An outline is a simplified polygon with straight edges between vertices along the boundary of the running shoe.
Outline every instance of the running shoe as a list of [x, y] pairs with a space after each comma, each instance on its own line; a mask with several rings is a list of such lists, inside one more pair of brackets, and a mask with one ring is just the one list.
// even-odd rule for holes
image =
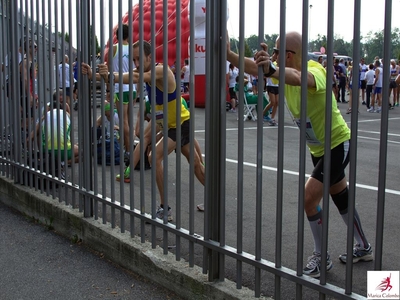
[[[354, 248], [353, 249], [353, 263], [356, 263], [360, 261], [372, 261], [373, 259], [373, 253], [372, 248], [370, 244], [368, 244], [368, 248], [366, 249], [360, 246], [360, 244], [355, 244]], [[347, 254], [343, 254], [339, 256], [339, 260], [343, 263], [346, 263], [347, 261]]]
[[269, 126], [276, 126], [279, 124], [273, 119], [272, 119], [268, 122]]
[[[164, 219], [164, 208], [160, 207], [159, 206], [156, 213], [156, 217], [160, 219]], [[172, 216], [172, 212], [170, 206], [168, 209], [168, 213], [167, 218], [168, 222], [171, 222], [173, 220]]]
[[268, 114], [264, 116], [263, 119], [264, 122], [270, 122], [272, 120]]
[[[129, 183], [130, 183], [130, 168], [131, 167], [127, 166], [124, 171], [124, 182]], [[116, 181], [120, 181], [121, 180], [121, 176], [119, 173], [116, 177]]]
[[237, 112], [236, 108], [233, 108], [228, 111], [231, 113], [236, 113]]
[[197, 206], [197, 210], [202, 212], [206, 209], [204, 209], [204, 204], [202, 203], [203, 204], [198, 204]]
[[[303, 274], [307, 275], [314, 278], [318, 278], [320, 277], [321, 263], [321, 254], [313, 251], [313, 255], [308, 258], [308, 261], [306, 266], [303, 270]], [[328, 271], [333, 267], [332, 262], [330, 258], [329, 254], [327, 255], [326, 270]]]

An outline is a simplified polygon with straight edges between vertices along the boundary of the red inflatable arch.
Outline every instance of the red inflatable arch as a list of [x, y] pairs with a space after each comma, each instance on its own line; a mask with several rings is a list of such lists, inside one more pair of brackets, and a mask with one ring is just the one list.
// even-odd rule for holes
[[[176, 59], [176, 1], [172, 0], [168, 0], [168, 65], [172, 65]], [[163, 56], [163, 32], [164, 28], [163, 19], [163, 0], [156, 0], [155, 15], [155, 23], [156, 61], [162, 62]], [[181, 63], [183, 63], [184, 59], [188, 57], [188, 40], [190, 32], [190, 27], [188, 13], [188, 8], [189, 0], [182, 0], [180, 9], [181, 15]], [[143, 30], [144, 40], [151, 42], [151, 0], [145, 0], [143, 4]], [[133, 41], [139, 40], [139, 4], [137, 4], [132, 7], [132, 17], [133, 21], [132, 26], [132, 33]], [[128, 11], [122, 18], [122, 23], [128, 23], [129, 21]], [[113, 44], [117, 43], [117, 38], [115, 34], [118, 24], [114, 28]], [[107, 45], [105, 55], [105, 59], [108, 59], [108, 43]]]

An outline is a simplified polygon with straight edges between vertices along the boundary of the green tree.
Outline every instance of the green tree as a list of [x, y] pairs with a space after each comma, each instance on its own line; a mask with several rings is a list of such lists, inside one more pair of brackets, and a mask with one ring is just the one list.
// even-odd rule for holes
[[310, 43], [309, 48], [311, 52], [319, 52], [322, 46], [323, 47], [326, 49], [327, 49], [327, 39], [325, 35], [322, 36], [318, 34], [317, 39], [310, 41]]
[[253, 52], [250, 48], [247, 42], [246, 41], [244, 45], [245, 51], [244, 56], [247, 57], [253, 57]]
[[351, 56], [351, 53], [348, 53], [348, 47], [346, 47], [346, 42], [341, 37], [335, 36], [333, 43], [333, 46], [334, 52], [339, 53], [337, 54], [342, 55]]
[[239, 42], [238, 40], [234, 38], [230, 38], [230, 47], [233, 52], [237, 53], [239, 52], [238, 48]]
[[[272, 51], [275, 46], [276, 41], [279, 35], [277, 34], [274, 34], [270, 35], [265, 35], [264, 38], [264, 42], [267, 44], [270, 54], [272, 54]], [[258, 48], [259, 50], [259, 47]]]
[[365, 50], [366, 62], [373, 62], [374, 57], [377, 56], [382, 57], [383, 55], [383, 43], [384, 39], [383, 30], [382, 31], [373, 33], [372, 31], [368, 32], [366, 37], [365, 38]]
[[249, 48], [252, 52], [252, 53], [256, 52], [259, 48], [258, 36], [256, 35], [252, 35], [247, 38], [246, 39], [246, 43], [248, 44]]

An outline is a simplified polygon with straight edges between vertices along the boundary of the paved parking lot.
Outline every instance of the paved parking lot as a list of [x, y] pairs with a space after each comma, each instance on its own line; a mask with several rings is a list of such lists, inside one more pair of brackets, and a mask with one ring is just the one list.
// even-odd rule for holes
[[[277, 179], [278, 127], [271, 127], [265, 124], [259, 129], [256, 122], [246, 121], [244, 125], [245, 138], [244, 142], [243, 199], [244, 206], [243, 217], [243, 250], [253, 254], [255, 248], [256, 180], [257, 130], [263, 130], [262, 191], [262, 258], [274, 262], [275, 254]], [[381, 115], [377, 113], [367, 113], [365, 107], [361, 105], [358, 117], [357, 155], [356, 174], [356, 205], [362, 221], [363, 227], [371, 244], [375, 247], [377, 216], [377, 187], [380, 174], [379, 170]], [[299, 171], [299, 132], [285, 108], [285, 120], [277, 120], [280, 127], [284, 126], [283, 225], [282, 265], [292, 269], [296, 269], [297, 237], [297, 214]], [[400, 270], [400, 255], [398, 251], [400, 240], [397, 233], [400, 189], [399, 190], [400, 108], [389, 111], [389, 119], [386, 161], [385, 223], [382, 270]], [[226, 244], [235, 247], [237, 238], [237, 199], [241, 197], [237, 193], [238, 178], [237, 174], [238, 160], [238, 127], [237, 114], [226, 113]], [[180, 199], [181, 228], [189, 228], [189, 204], [191, 200], [196, 204], [204, 202], [204, 191], [200, 183], [196, 180], [194, 186], [194, 198], [189, 200], [189, 167], [182, 155], [182, 167], [176, 170], [176, 156], [173, 152], [165, 165], [168, 169], [168, 199], [176, 220], [177, 214], [177, 194]], [[115, 182], [113, 176], [119, 172], [120, 167], [116, 166], [113, 173], [107, 166], [105, 178], [98, 174], [99, 186], [110, 194], [110, 186], [114, 185], [114, 199], [124, 198], [125, 204], [131, 201], [136, 209], [141, 206], [140, 180], [144, 180], [144, 202], [146, 211], [150, 212], [152, 190], [156, 188], [151, 182], [151, 171], [144, 172], [144, 177], [140, 179], [140, 172], [134, 172], [132, 186]], [[329, 238], [329, 250], [335, 266], [328, 274], [328, 283], [344, 288], [345, 280], [345, 266], [336, 258], [346, 250], [346, 228], [334, 205], [330, 201]], [[353, 281], [353, 291], [366, 297], [367, 270], [374, 270], [374, 262], [354, 264]], [[195, 122], [195, 136], [205, 153], [205, 110], [197, 107], [194, 112]], [[274, 289], [274, 276], [262, 272], [262, 295], [272, 296]], [[313, 247], [311, 234], [307, 221], [305, 227], [304, 264]], [[254, 289], [254, 268], [243, 266], [243, 284]], [[196, 211], [194, 218], [194, 232], [203, 236], [204, 224], [204, 214]], [[234, 260], [226, 258], [226, 274], [229, 279], [236, 280], [236, 264]], [[285, 288], [282, 292], [283, 299], [292, 299], [295, 287], [293, 283], [282, 280]], [[195, 249], [195, 263], [202, 266], [203, 248], [196, 244]], [[304, 299], [319, 299], [318, 293], [304, 289]], [[183, 258], [188, 259], [189, 250], [188, 243], [181, 243], [181, 253]], [[340, 109], [350, 127], [351, 115], [344, 114], [348, 105], [339, 103]], [[306, 176], [312, 172], [311, 160], [307, 151], [306, 158]], [[167, 242], [170, 250], [174, 252], [176, 239], [170, 234]], [[157, 228], [156, 239], [158, 244], [163, 245], [164, 234]], [[152, 236], [151, 227], [147, 226], [145, 230], [146, 239], [150, 240]], [[181, 181], [180, 193], [176, 189], [177, 181]], [[117, 226], [121, 225], [118, 214], [116, 220]], [[126, 218], [126, 228], [129, 228], [129, 218]], [[156, 190], [157, 202], [160, 198]], [[136, 227], [139, 233], [139, 221]]]
[[[358, 123], [356, 181], [356, 206], [361, 217], [364, 229], [371, 244], [375, 246], [377, 217], [377, 192], [379, 169], [381, 114], [375, 113], [367, 113], [365, 106], [360, 106]], [[284, 126], [284, 144], [283, 155], [284, 159], [283, 194], [283, 266], [296, 269], [297, 214], [299, 171], [299, 132], [285, 107], [285, 120], [277, 120], [280, 126]], [[386, 171], [385, 222], [383, 258], [383, 270], [400, 270], [400, 256], [397, 250], [400, 245], [400, 240], [395, 232], [400, 225], [395, 213], [400, 209], [398, 200], [400, 193], [399, 185], [400, 115], [400, 108], [389, 111], [387, 162]], [[278, 127], [271, 127], [265, 124], [262, 126], [263, 136], [262, 208], [263, 212], [262, 231], [262, 257], [273, 262], [275, 258], [275, 237], [278, 140]], [[244, 251], [254, 254], [255, 242], [256, 181], [257, 129], [257, 122], [246, 121], [244, 125], [244, 191], [243, 195], [244, 203], [243, 219], [244, 223]], [[226, 119], [226, 241], [228, 245], [235, 246], [237, 238], [237, 207], [238, 127], [237, 114], [227, 113]], [[329, 250], [335, 266], [329, 273], [328, 282], [344, 288], [345, 266], [336, 258], [346, 250], [346, 228], [334, 205], [330, 202]], [[176, 156], [172, 153], [168, 159], [168, 200], [175, 216], [177, 212], [177, 199], [176, 182], [181, 179], [181, 220], [183, 229], [189, 227], [189, 200], [189, 187], [188, 183], [189, 167], [182, 155], [182, 169], [176, 171]], [[365, 296], [366, 290], [367, 270], [374, 270], [374, 262], [355, 264], [353, 278], [353, 291]], [[205, 110], [197, 107], [194, 112], [195, 120], [195, 137], [199, 142], [204, 154], [205, 130]], [[264, 273], [262, 283], [262, 293], [269, 296], [273, 294], [273, 277]], [[304, 252], [306, 256], [311, 255], [313, 244], [307, 221], [305, 227], [305, 241]], [[244, 266], [243, 275], [245, 285], [253, 287], [254, 281], [254, 269]], [[204, 190], [195, 178], [194, 192], [194, 204], [201, 203], [204, 198]], [[203, 214], [196, 211], [194, 223], [195, 232], [203, 236]], [[227, 258], [227, 274], [230, 279], [236, 279], [236, 262]], [[146, 204], [151, 198], [151, 189], [148, 184], [151, 179], [151, 171], [145, 172], [146, 191]], [[347, 104], [340, 103], [339, 107], [350, 127], [351, 114], [346, 114]], [[202, 247], [197, 247], [195, 253], [195, 261], [199, 266], [202, 262]], [[307, 150], [306, 161], [306, 176], [312, 172], [312, 164]], [[293, 292], [294, 284], [284, 282], [289, 287], [285, 299], [290, 299]], [[319, 294], [305, 290], [307, 299], [317, 299]], [[125, 199], [131, 199], [132, 195], [129, 190], [129, 185], [125, 184], [124, 189]], [[182, 246], [182, 256], [188, 259], [188, 249], [184, 242]], [[163, 237], [161, 229], [157, 234], [157, 240], [162, 246]], [[171, 236], [168, 243], [172, 250], [175, 246], [175, 238]], [[140, 195], [137, 188], [133, 194], [138, 202]], [[137, 171], [133, 176], [140, 176]], [[138, 181], [133, 186], [140, 186]], [[148, 228], [147, 235], [151, 236]]]

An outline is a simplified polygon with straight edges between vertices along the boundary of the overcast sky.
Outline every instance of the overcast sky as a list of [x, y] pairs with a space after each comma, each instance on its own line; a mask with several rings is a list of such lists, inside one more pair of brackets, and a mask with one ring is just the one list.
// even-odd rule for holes
[[[361, 15], [361, 35], [366, 35], [371, 31], [375, 32], [384, 28], [384, 22], [385, 0], [362, 0]], [[335, 0], [334, 21], [334, 32], [345, 40], [350, 42], [353, 38], [354, 10], [354, 0]], [[310, 30], [309, 32], [311, 39], [315, 39], [318, 34], [323, 35], [327, 35], [327, 10], [328, 0], [309, 0], [309, 4], [312, 6], [309, 10], [310, 20]], [[302, 0], [286, 0], [286, 25], [287, 31], [301, 31], [302, 25]], [[265, 21], [264, 32], [267, 34], [279, 33], [279, 23], [280, 15], [279, 1], [265, 1]], [[258, 6], [259, 0], [245, 0], [245, 37], [258, 33]], [[228, 0], [230, 18], [227, 25], [231, 36], [239, 37], [239, 6], [240, 0]], [[392, 16], [392, 28], [396, 27], [400, 29], [400, 18], [398, 13]], [[400, 0], [392, 0], [392, 12], [400, 12]], [[118, 23], [118, 16], [116, 11], [114, 11], [113, 23]], [[127, 1], [123, 1], [123, 11], [128, 12]], [[138, 3], [138, 0], [133, 0], [133, 3]], [[103, 8], [107, 10], [107, 5]]]
[[[362, 0], [361, 17], [361, 35], [365, 36], [370, 31], [375, 32], [384, 28], [384, 20], [385, 0]], [[342, 38], [346, 41], [351, 41], [353, 36], [354, 12], [354, 0], [334, 0], [335, 7], [334, 33]], [[310, 38], [315, 39], [318, 34], [323, 35], [327, 35], [327, 6], [328, 0], [309, 0], [310, 29], [309, 30]], [[286, 27], [287, 31], [301, 31], [302, 25], [302, 0], [286, 0]], [[264, 30], [265, 34], [279, 34], [279, 22], [280, 14], [279, 1], [265, 1], [265, 9]], [[258, 6], [259, 0], [245, 0], [245, 37], [258, 33]], [[229, 10], [228, 30], [231, 36], [238, 37], [239, 33], [239, 6], [240, 0], [228, 0]], [[97, 23], [96, 25], [98, 38], [100, 35], [100, 26], [104, 26], [106, 35], [108, 35], [108, 27], [110, 21], [114, 26], [118, 21], [118, 1], [113, 0], [113, 19], [105, 18], [100, 24], [99, 11], [99, 5], [100, 1], [96, 1], [97, 6], [96, 17]], [[395, 12], [392, 17], [392, 28], [396, 27], [400, 29], [400, 18], [398, 12], [400, 12], [400, 0], [392, 0], [392, 11]], [[128, 11], [128, 0], [121, 0], [123, 15]], [[76, 11], [75, 6], [76, 0], [72, 0], [72, 20], [76, 20]], [[104, 0], [104, 16], [108, 15], [109, 0]], [[60, 4], [63, 0], [59, 0], [59, 14], [51, 14], [57, 17], [60, 23], [62, 13]], [[65, 9], [64, 13], [67, 13], [68, 1], [64, 0]], [[134, 6], [139, 0], [132, 0]], [[72, 26], [75, 31], [77, 26]], [[68, 21], [67, 15], [64, 20]], [[48, 2], [43, 2], [46, 6]]]

